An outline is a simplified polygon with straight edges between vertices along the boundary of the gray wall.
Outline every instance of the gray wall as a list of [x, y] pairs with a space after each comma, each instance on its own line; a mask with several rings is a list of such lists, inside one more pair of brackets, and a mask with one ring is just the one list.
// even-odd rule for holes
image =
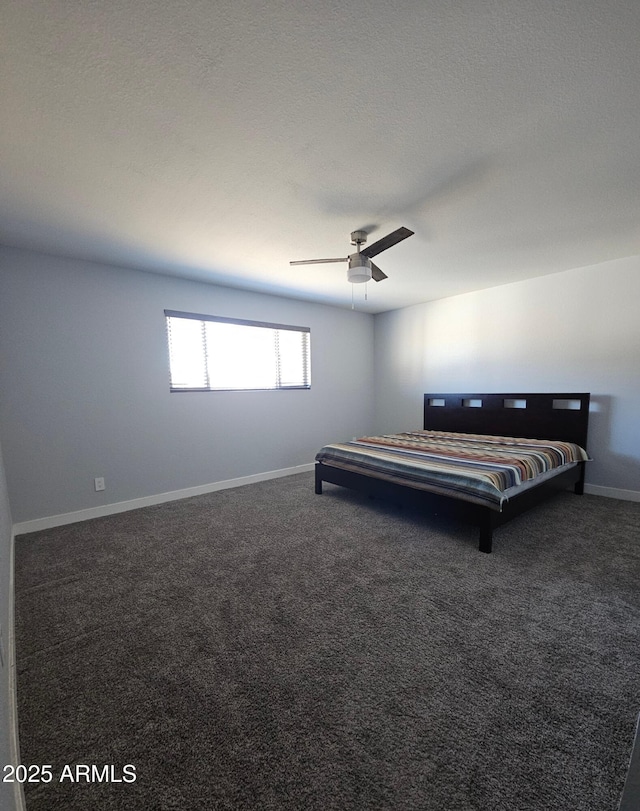
[[423, 392], [470, 391], [589, 391], [592, 395], [589, 451], [595, 460], [587, 466], [587, 481], [594, 493], [640, 499], [640, 257], [633, 257], [419, 305], [375, 316], [376, 432], [392, 432], [422, 425], [422, 396]]
[[[0, 370], [0, 427], [13, 519], [16, 523], [310, 463], [319, 447], [326, 442], [373, 430], [373, 316], [365, 313], [16, 250], [0, 248], [0, 344], [3, 348]], [[165, 308], [311, 327], [312, 390], [248, 392], [170, 393], [164, 317]], [[95, 494], [92, 480], [100, 475], [106, 478], [106, 491]]]
[[[421, 424], [422, 393], [429, 390], [589, 390], [593, 395], [588, 483], [602, 494], [635, 497], [640, 493], [640, 432], [637, 416], [640, 399], [640, 257], [623, 259], [372, 316], [352, 311], [0, 247], [0, 430], [14, 523], [310, 463], [323, 443], [367, 432], [401, 430]], [[313, 389], [287, 392], [169, 393], [163, 308], [201, 312], [311, 326]], [[108, 489], [99, 494], [92, 489], [95, 476], [105, 476]]]

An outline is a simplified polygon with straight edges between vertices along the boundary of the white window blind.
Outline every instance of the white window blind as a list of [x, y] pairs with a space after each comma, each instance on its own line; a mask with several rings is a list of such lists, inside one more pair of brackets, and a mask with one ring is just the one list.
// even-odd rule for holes
[[310, 328], [242, 320], [165, 310], [169, 352], [171, 391], [194, 391], [310, 388]]

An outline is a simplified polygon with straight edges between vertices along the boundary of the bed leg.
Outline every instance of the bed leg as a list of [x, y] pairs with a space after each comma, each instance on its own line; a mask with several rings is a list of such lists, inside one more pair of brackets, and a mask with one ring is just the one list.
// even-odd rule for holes
[[322, 494], [322, 479], [320, 473], [319, 468], [316, 464], [315, 471], [315, 494]]
[[492, 553], [492, 531], [489, 527], [489, 529], [482, 528], [480, 531], [479, 546], [479, 551], [486, 553]]
[[574, 493], [577, 495], [584, 495], [585, 473], [586, 469], [585, 462], [581, 462], [581, 471], [579, 480], [575, 483], [574, 488]]
[[480, 531], [479, 536], [479, 551], [487, 554], [492, 552], [492, 547], [493, 525], [492, 515], [488, 513], [482, 517], [479, 527]]

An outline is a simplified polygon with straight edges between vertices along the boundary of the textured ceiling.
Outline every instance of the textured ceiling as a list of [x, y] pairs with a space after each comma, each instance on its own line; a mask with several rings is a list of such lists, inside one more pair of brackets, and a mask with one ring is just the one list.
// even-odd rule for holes
[[289, 259], [347, 256], [352, 229], [372, 230], [370, 242], [403, 224], [417, 233], [375, 259], [390, 278], [382, 282], [353, 287], [357, 309], [375, 312], [640, 253], [640, 2], [636, 0], [538, 0], [534, 2], [422, 0], [215, 0], [1, 0], [0, 53], [0, 243], [351, 307], [352, 286], [346, 281], [346, 264], [289, 267]]

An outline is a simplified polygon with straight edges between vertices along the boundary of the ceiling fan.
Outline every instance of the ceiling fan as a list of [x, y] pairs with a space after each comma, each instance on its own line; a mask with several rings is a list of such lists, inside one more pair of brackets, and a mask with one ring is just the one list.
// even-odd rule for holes
[[298, 265], [340, 262], [348, 262], [348, 281], [354, 283], [363, 283], [372, 279], [378, 282], [388, 278], [370, 259], [415, 233], [406, 227], [401, 227], [367, 247], [361, 250], [361, 246], [366, 242], [368, 234], [363, 230], [357, 230], [351, 233], [351, 243], [357, 247], [356, 252], [345, 258], [338, 258], [303, 260], [291, 261], [289, 265]]

